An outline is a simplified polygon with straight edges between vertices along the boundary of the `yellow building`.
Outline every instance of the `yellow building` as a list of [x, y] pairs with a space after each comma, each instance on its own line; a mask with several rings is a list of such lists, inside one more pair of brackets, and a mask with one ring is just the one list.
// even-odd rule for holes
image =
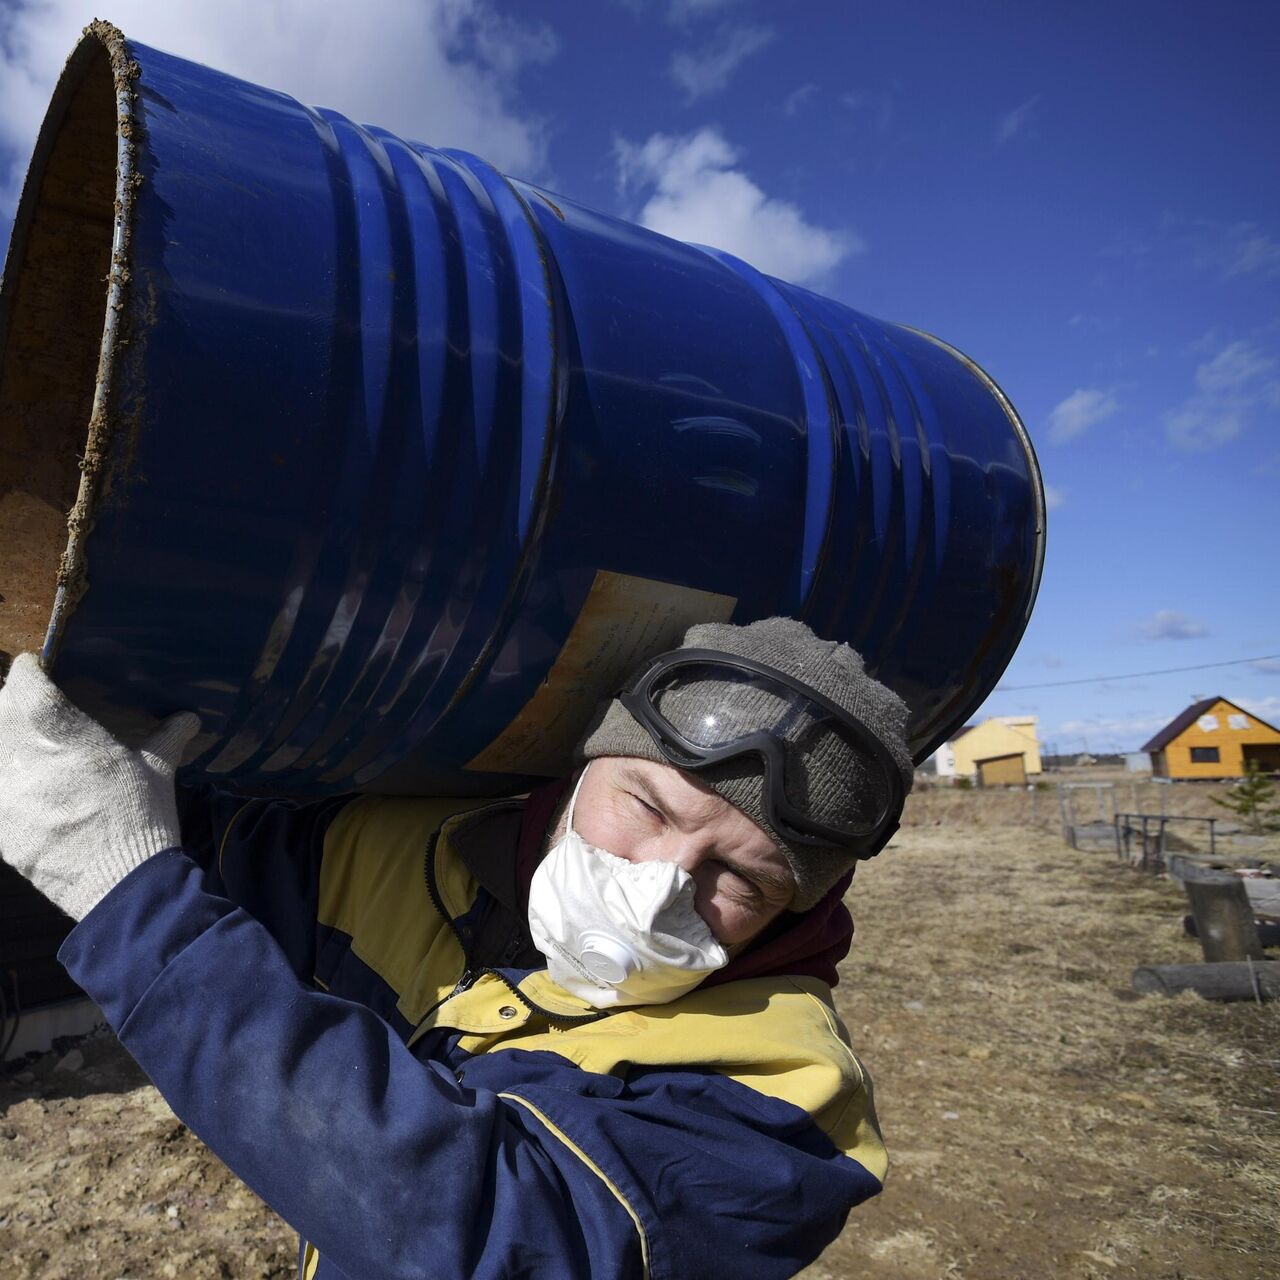
[[961, 730], [937, 752], [935, 757], [938, 777], [965, 777], [980, 785], [1001, 785], [1018, 784], [1041, 773], [1040, 745], [1036, 733], [1037, 717], [1023, 716], [993, 717]]
[[1244, 776], [1248, 762], [1253, 760], [1264, 773], [1280, 772], [1280, 730], [1223, 698], [1215, 696], [1194, 703], [1150, 739], [1141, 749], [1151, 755], [1153, 775], [1175, 779], [1212, 779]]

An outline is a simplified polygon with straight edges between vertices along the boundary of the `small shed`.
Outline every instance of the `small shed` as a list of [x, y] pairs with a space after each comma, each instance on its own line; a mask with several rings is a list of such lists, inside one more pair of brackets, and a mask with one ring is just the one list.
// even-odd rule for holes
[[1143, 746], [1142, 750], [1150, 754], [1154, 776], [1175, 779], [1218, 779], [1244, 776], [1251, 761], [1264, 773], [1280, 773], [1280, 730], [1221, 696], [1214, 696], [1195, 702], [1167, 724]]

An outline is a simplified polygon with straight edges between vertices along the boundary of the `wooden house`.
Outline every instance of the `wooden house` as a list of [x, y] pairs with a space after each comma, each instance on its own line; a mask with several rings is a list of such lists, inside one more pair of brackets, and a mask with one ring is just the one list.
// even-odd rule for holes
[[981, 786], [1018, 785], [1040, 774], [1042, 769], [1035, 717], [1021, 716], [993, 717], [962, 729], [937, 751], [934, 760], [938, 777], [964, 777]]
[[1150, 754], [1154, 776], [1175, 779], [1217, 779], [1243, 776], [1251, 760], [1265, 773], [1280, 773], [1280, 730], [1222, 697], [1214, 696], [1193, 703], [1144, 744], [1142, 750]]

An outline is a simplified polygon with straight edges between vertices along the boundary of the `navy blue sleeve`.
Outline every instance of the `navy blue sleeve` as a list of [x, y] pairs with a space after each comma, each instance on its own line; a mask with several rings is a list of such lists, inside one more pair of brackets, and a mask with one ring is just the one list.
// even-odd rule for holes
[[673, 1069], [638, 1069], [621, 1078], [572, 1070], [555, 1054], [512, 1050], [473, 1057], [461, 1074], [469, 1086], [494, 1088], [528, 1105], [543, 1121], [589, 1155], [634, 1212], [646, 1239], [650, 1275], [675, 1279], [777, 1280], [791, 1276], [815, 1260], [840, 1232], [852, 1207], [881, 1192], [881, 1180], [837, 1148], [803, 1109], [716, 1073]]
[[175, 1111], [231, 1169], [319, 1250], [321, 1257], [350, 1277], [526, 1277], [530, 1280], [625, 1280], [644, 1271], [637, 1226], [609, 1187], [522, 1106], [502, 1097], [492, 1084], [474, 1088], [441, 1064], [419, 1061], [382, 1020], [361, 1005], [309, 989], [261, 924], [227, 899], [209, 892], [201, 870], [181, 852], [155, 855], [118, 884], [70, 934], [58, 957], [90, 995]]
[[181, 786], [177, 788], [178, 809], [184, 850], [204, 871], [204, 887], [213, 894], [227, 898], [261, 923], [284, 952], [295, 975], [309, 982], [315, 968], [317, 902], [325, 836], [334, 819], [353, 797], [345, 796], [307, 802], [279, 799], [247, 798], [209, 787]]

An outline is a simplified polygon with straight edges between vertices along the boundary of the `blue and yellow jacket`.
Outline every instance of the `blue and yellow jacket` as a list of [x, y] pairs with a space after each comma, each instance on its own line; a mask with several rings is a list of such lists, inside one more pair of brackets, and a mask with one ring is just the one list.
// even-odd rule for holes
[[867, 1079], [832, 1008], [830, 988], [817, 978], [775, 975], [702, 987], [669, 1004], [600, 1014], [552, 983], [524, 928], [514, 868], [522, 802], [483, 804], [383, 797], [346, 798], [311, 804], [211, 796], [183, 810], [184, 851], [163, 852], [133, 871], [70, 934], [59, 955], [181, 1118], [235, 1172], [304, 1237], [302, 1274], [322, 1280], [428, 1277], [618, 1278], [786, 1277], [810, 1263], [838, 1232], [852, 1206], [879, 1191], [886, 1166]]

